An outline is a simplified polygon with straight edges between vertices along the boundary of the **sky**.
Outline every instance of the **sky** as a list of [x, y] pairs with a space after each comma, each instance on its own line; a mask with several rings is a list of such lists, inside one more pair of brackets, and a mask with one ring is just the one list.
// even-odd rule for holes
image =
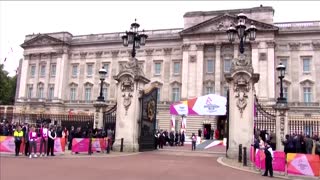
[[20, 60], [23, 56], [23, 50], [20, 46], [24, 41], [25, 35], [35, 33], [45, 33], [67, 31], [74, 35], [79, 35], [103, 33], [118, 32], [129, 30], [130, 25], [136, 17], [141, 28], [148, 30], [155, 29], [183, 28], [183, 16], [186, 12], [195, 11], [208, 11], [245, 8], [257, 7], [261, 5], [266, 6], [271, 6], [275, 9], [274, 22], [311, 21], [316, 20], [320, 21], [320, 12], [319, 14], [320, 1], [92, 1], [33, 1], [19, 1], [0, 1], [0, 63], [4, 65], [5, 70], [8, 71], [10, 76], [14, 76]]

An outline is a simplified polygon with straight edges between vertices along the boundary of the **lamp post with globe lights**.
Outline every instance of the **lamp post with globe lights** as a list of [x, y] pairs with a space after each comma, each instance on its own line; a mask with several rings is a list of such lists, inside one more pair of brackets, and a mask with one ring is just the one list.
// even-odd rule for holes
[[103, 95], [103, 91], [102, 93], [103, 89], [103, 81], [105, 80], [107, 72], [105, 68], [104, 70], [104, 67], [99, 70], [99, 74], [101, 82], [100, 87], [100, 95], [97, 99], [97, 101], [101, 102], [105, 102], [104, 96]]
[[234, 42], [235, 40], [235, 36], [237, 35], [240, 41], [239, 48], [240, 53], [243, 54], [244, 52], [244, 44], [246, 40], [247, 36], [250, 41], [254, 41], [256, 37], [257, 28], [252, 24], [251, 25], [249, 28], [246, 27], [245, 22], [247, 19], [246, 15], [242, 13], [241, 13], [237, 15], [238, 23], [235, 27], [231, 24], [227, 31], [228, 39], [230, 42]]
[[136, 22], [136, 18], [135, 21], [135, 22], [131, 24], [131, 26], [130, 31], [126, 31], [126, 34], [122, 36], [123, 44], [126, 47], [132, 44], [132, 48], [131, 57], [134, 58], [135, 58], [136, 54], [136, 49], [138, 49], [141, 47], [139, 46], [144, 46], [148, 37], [145, 33], [144, 35], [144, 30], [141, 32], [138, 31], [138, 28], [141, 26]]
[[277, 103], [287, 103], [287, 101], [285, 97], [283, 95], [283, 80], [285, 76], [285, 73], [286, 67], [281, 63], [280, 62], [276, 69], [279, 73], [278, 79], [279, 77], [280, 81], [280, 96], [277, 100]]

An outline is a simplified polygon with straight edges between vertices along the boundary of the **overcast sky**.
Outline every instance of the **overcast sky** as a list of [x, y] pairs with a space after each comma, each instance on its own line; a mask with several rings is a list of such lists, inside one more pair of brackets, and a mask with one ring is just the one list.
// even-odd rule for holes
[[[207, 11], [246, 8], [256, 7], [262, 5], [267, 6], [271, 6], [275, 9], [274, 20], [276, 22], [307, 21], [316, 20], [320, 20], [320, 14], [319, 12], [320, 2], [314, 1], [302, 1], [298, 2], [292, 1], [230, 1], [161, 1], [158, 2], [154, 1], [115, 1], [103, 2], [99, 1], [91, 2], [87, 1], [73, 2], [65, 2], [61, 1], [49, 2], [18, 2], [0, 1], [0, 63], [5, 65], [5, 69], [13, 76], [18, 66], [19, 59], [23, 57], [23, 49], [19, 46], [24, 42], [25, 35], [35, 33], [45, 33], [67, 31], [74, 35], [116, 32], [121, 32], [129, 29], [130, 24], [137, 18], [140, 27], [147, 30], [152, 29], [183, 28], [183, 16], [185, 12], [192, 11]], [[4, 58], [8, 59], [4, 63]]]

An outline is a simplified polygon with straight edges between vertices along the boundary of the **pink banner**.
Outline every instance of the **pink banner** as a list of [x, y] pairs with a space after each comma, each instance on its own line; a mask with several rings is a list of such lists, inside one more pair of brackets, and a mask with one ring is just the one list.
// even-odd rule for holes
[[[0, 152], [11, 153], [15, 153], [15, 148], [14, 137], [12, 136], [0, 136]], [[60, 153], [64, 153], [65, 149], [65, 138], [56, 138], [55, 141], [54, 148], [54, 152], [59, 154]], [[20, 153], [24, 153], [24, 149], [25, 145], [24, 141], [22, 141], [20, 149]], [[40, 151], [40, 138], [38, 138], [37, 141], [37, 153], [41, 152]], [[44, 152], [44, 147], [43, 150]], [[46, 153], [45, 151], [44, 153]]]
[[292, 174], [310, 176], [320, 176], [320, 159], [318, 155], [305, 154], [289, 153], [287, 155], [287, 164], [288, 162], [287, 170], [288, 174]]
[[[274, 151], [274, 157], [272, 163], [274, 172], [275, 171], [284, 172], [285, 170], [285, 153], [280, 151]], [[255, 157], [256, 157], [255, 161], [255, 165], [257, 168], [265, 170], [265, 155], [263, 150], [258, 150]]]
[[106, 140], [108, 139], [100, 138], [92, 138], [92, 147], [91, 145], [92, 152], [102, 151], [103, 152], [106, 148], [106, 143], [107, 145]]
[[89, 148], [89, 138], [73, 138], [72, 143], [72, 152], [88, 152]]

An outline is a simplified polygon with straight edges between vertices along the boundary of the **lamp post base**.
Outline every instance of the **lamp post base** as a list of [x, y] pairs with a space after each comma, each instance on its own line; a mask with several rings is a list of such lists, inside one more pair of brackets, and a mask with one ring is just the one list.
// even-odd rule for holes
[[105, 102], [105, 101], [103, 96], [99, 96], [97, 99], [97, 101], [101, 102]]

